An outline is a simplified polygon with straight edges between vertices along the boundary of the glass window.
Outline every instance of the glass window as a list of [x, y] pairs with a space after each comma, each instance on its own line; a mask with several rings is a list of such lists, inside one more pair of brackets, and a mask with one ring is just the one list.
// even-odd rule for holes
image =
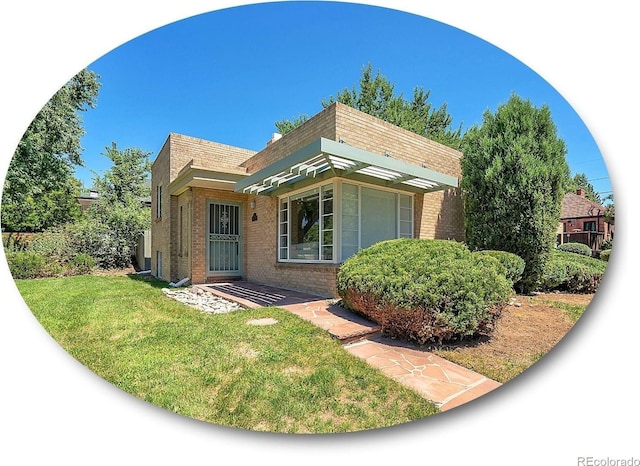
[[291, 211], [290, 224], [291, 229], [289, 259], [319, 260], [319, 241], [320, 219], [320, 212], [319, 191], [315, 189], [290, 198], [290, 207]]
[[357, 185], [343, 183], [342, 188], [342, 192], [341, 207], [342, 211], [341, 244], [341, 257], [343, 260], [356, 253], [359, 249], [359, 189]]
[[333, 185], [322, 186], [322, 206], [321, 225], [322, 235], [321, 239], [322, 249], [321, 254], [322, 260], [333, 260], [333, 198], [334, 200], [333, 191]]
[[407, 195], [399, 194], [399, 238], [413, 238], [413, 198]]
[[361, 248], [366, 248], [380, 241], [397, 238], [397, 195], [392, 192], [378, 190], [370, 188], [362, 187], [361, 192]]
[[341, 204], [342, 208], [341, 224], [341, 260], [345, 260], [362, 248], [368, 247], [380, 241], [398, 238], [413, 238], [413, 200], [412, 196], [395, 192], [347, 183], [343, 183]]
[[[384, 240], [408, 237], [413, 237], [413, 197], [397, 192], [349, 183], [342, 183], [338, 198], [333, 183], [279, 199], [279, 225], [278, 256], [279, 260], [310, 261], [325, 261], [344, 260], [356, 253], [359, 249], [367, 247]], [[334, 213], [339, 206], [340, 217], [335, 217]], [[336, 254], [336, 244], [341, 245]]]
[[279, 227], [279, 258], [282, 260], [286, 260], [289, 258], [288, 255], [288, 199], [282, 199], [280, 202]]
[[162, 186], [158, 185], [156, 189], [156, 218], [160, 219], [161, 217], [162, 219]]

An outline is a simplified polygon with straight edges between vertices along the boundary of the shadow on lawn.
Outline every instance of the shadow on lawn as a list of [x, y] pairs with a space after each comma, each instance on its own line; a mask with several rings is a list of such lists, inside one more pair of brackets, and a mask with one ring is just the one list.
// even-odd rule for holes
[[145, 283], [150, 286], [154, 288], [160, 289], [169, 287], [168, 282], [160, 280], [148, 274], [126, 274], [127, 277], [132, 280]]

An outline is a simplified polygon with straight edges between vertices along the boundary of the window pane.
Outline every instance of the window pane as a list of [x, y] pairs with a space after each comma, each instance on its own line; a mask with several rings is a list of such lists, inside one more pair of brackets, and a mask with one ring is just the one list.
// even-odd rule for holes
[[320, 224], [319, 194], [317, 189], [300, 194], [290, 200], [290, 223], [291, 227], [290, 236], [290, 259], [319, 260], [319, 232]]
[[323, 231], [323, 245], [326, 246], [331, 246], [333, 242], [333, 230]]
[[400, 222], [400, 237], [403, 238], [409, 238], [413, 237], [412, 230], [412, 224], [408, 222]]
[[366, 248], [380, 241], [397, 238], [397, 201], [395, 193], [362, 187], [361, 192], [362, 197], [361, 204], [361, 248]]
[[341, 222], [341, 260], [345, 260], [357, 252], [359, 241], [359, 206], [358, 195], [359, 189], [357, 185], [343, 183], [342, 188], [341, 211], [342, 209]]
[[411, 209], [401, 208], [400, 211], [400, 221], [403, 222], [411, 222], [412, 220], [412, 211]]
[[328, 229], [332, 229], [333, 227], [333, 215], [324, 215], [323, 218], [323, 229], [327, 230]]

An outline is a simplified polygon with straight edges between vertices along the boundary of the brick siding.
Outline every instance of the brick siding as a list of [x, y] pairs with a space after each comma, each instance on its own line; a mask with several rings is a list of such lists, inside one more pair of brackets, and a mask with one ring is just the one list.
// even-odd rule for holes
[[[314, 264], [278, 263], [278, 201], [276, 197], [247, 195], [228, 191], [192, 187], [189, 191], [169, 200], [168, 192], [162, 195], [170, 216], [154, 221], [152, 233], [152, 271], [155, 272], [155, 251], [162, 251], [164, 279], [177, 280], [189, 276], [193, 284], [206, 282], [207, 200], [240, 203], [242, 215], [242, 275], [247, 280], [331, 297], [336, 295], [337, 264]], [[459, 178], [461, 173], [459, 152], [341, 104], [334, 103], [283, 137], [270, 143], [261, 151], [255, 152], [175, 134], [171, 134], [152, 167], [152, 208], [155, 214], [155, 187], [159, 184], [166, 187], [189, 162], [206, 167], [244, 167], [250, 175], [321, 137], [337, 141], [341, 139], [348, 144], [379, 154], [389, 153], [394, 158]], [[463, 240], [463, 218], [460, 192], [458, 188], [431, 193], [414, 195], [414, 237]], [[188, 210], [191, 225], [179, 231], [180, 206], [185, 216]], [[179, 248], [180, 235], [190, 234], [189, 248]]]

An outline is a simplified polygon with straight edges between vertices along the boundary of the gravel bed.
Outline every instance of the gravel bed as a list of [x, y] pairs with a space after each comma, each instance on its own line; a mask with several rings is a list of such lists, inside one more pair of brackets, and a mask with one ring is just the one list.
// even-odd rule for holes
[[244, 308], [237, 303], [218, 297], [213, 294], [196, 287], [189, 288], [172, 289], [166, 288], [161, 289], [165, 295], [178, 301], [198, 309], [203, 312], [209, 314], [221, 314], [233, 312]]

